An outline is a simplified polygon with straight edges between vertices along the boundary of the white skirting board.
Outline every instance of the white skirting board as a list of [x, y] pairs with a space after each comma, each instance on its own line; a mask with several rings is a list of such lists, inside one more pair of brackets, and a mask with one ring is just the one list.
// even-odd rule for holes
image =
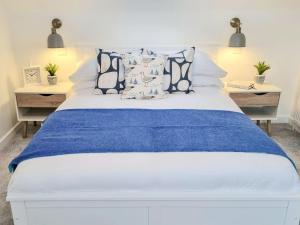
[[300, 132], [300, 91], [298, 94], [298, 97], [295, 103], [294, 111], [292, 117], [291, 121], [292, 121], [293, 128], [299, 132]]
[[4, 136], [0, 138], [0, 151], [11, 142], [14, 137], [15, 137], [17, 133], [21, 128], [21, 123], [19, 122], [13, 126]]
[[292, 118], [292, 120], [291, 118], [289, 122], [293, 128], [294, 129], [299, 132], [300, 132], [300, 120], [298, 120], [294, 118]]
[[285, 115], [278, 115], [276, 120], [273, 120], [272, 123], [289, 123], [290, 117], [291, 116]]
[[14, 225], [82, 225], [86, 224], [93, 225], [189, 225], [287, 225], [299, 225], [300, 217], [300, 203], [299, 198], [289, 199], [244, 199], [235, 198], [224, 200], [216, 198], [214, 199], [177, 200], [175, 199], [161, 200], [157, 199], [153, 200], [106, 200], [66, 201], [62, 200], [50, 201], [12, 201], [11, 204], [14, 221]]

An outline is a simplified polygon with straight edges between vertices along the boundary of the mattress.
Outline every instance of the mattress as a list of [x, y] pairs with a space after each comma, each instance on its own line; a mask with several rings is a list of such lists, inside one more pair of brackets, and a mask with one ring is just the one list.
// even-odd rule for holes
[[[235, 195], [242, 194], [264, 195], [271, 194], [290, 194], [299, 193], [299, 179], [296, 171], [292, 164], [287, 158], [275, 155], [259, 153], [217, 152], [175, 152], [171, 153], [110, 153], [76, 154], [38, 158], [27, 160], [20, 164], [13, 175], [8, 188], [8, 199], [12, 200], [81, 199], [101, 199], [126, 196], [136, 197], [155, 196], [189, 196], [193, 197], [202, 196], [231, 194]], [[143, 100], [121, 100], [119, 95], [96, 96], [86, 93], [76, 94], [67, 99], [57, 110], [70, 109], [105, 108], [113, 109], [122, 108], [165, 109], [208, 109], [240, 112], [240, 110], [227, 94], [216, 88], [197, 88], [196, 93], [187, 95], [183, 94], [171, 95], [167, 98], [147, 101]]]

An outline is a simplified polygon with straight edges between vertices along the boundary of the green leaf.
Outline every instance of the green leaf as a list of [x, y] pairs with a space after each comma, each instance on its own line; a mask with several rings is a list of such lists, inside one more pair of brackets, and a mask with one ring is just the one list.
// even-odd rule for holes
[[59, 68], [58, 65], [50, 63], [48, 63], [45, 67], [44, 69], [48, 72], [50, 76], [55, 76], [55, 75]]
[[255, 65], [254, 66], [257, 70], [259, 75], [263, 75], [264, 72], [271, 69], [270, 65], [268, 65], [264, 62], [266, 61], [260, 61]]

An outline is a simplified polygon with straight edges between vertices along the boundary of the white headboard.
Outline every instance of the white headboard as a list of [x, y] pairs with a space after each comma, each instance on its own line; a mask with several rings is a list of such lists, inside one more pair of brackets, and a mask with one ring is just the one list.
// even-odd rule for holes
[[216, 44], [206, 44], [190, 45], [166, 46], [150, 46], [152, 45], [144, 46], [102, 46], [95, 44], [78, 43], [73, 46], [78, 58], [78, 61], [81, 61], [91, 57], [96, 56], [97, 52], [97, 49], [100, 48], [112, 50], [117, 51], [131, 50], [135, 50], [144, 47], [142, 48], [147, 48], [155, 50], [170, 52], [174, 50], [174, 52], [182, 50], [182, 49], [190, 46], [194, 46], [196, 47], [196, 51], [199, 51], [207, 53], [211, 58], [216, 59], [218, 52], [221, 47], [220, 45]]

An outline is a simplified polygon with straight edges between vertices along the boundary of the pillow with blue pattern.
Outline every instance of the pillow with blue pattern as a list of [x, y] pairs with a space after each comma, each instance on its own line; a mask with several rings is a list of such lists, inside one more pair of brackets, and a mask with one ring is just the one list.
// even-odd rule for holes
[[161, 56], [157, 56], [146, 54], [140, 53], [138, 54], [126, 54], [123, 58], [123, 62], [125, 66], [125, 79], [126, 87], [122, 95], [122, 99], [156, 99], [166, 97], [163, 89], [164, 73], [165, 58]]
[[102, 49], [99, 49], [99, 53], [97, 57], [98, 65], [99, 65], [98, 70], [98, 75], [96, 80], [95, 93], [98, 94], [118, 94], [120, 93], [125, 89], [124, 67], [122, 63], [122, 59], [120, 54], [116, 52], [110, 51], [106, 51]]
[[173, 55], [169, 55], [168, 58], [165, 68], [164, 73], [165, 78], [164, 81], [164, 88], [167, 92], [172, 93], [180, 93], [178, 92], [190, 93], [192, 90], [192, 70], [191, 66], [193, 62], [195, 53], [195, 47], [191, 47], [191, 48], [183, 50]]

